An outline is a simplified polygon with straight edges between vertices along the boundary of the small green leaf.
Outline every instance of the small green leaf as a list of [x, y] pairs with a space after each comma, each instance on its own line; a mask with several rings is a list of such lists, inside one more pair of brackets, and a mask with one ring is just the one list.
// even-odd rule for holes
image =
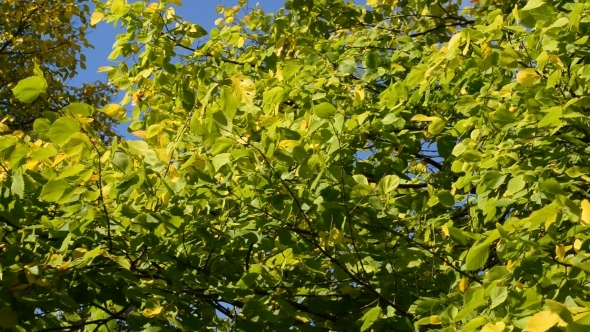
[[400, 179], [398, 176], [394, 175], [386, 175], [380, 180], [378, 188], [379, 192], [381, 195], [385, 195], [396, 189], [399, 185], [400, 183]]
[[17, 172], [13, 174], [11, 178], [12, 178], [11, 191], [13, 194], [18, 195], [21, 199], [24, 198], [24, 193], [25, 185], [22, 174]]
[[362, 319], [363, 323], [360, 330], [361, 332], [365, 331], [371, 327], [379, 318], [381, 314], [381, 307], [377, 306], [371, 309], [364, 314], [361, 319]]
[[437, 196], [438, 198], [440, 203], [445, 206], [447, 207], [451, 207], [455, 204], [455, 200], [453, 195], [447, 190], [443, 190], [439, 192], [438, 191]]
[[46, 81], [44, 78], [37, 76], [33, 76], [24, 79], [19, 82], [12, 90], [14, 94], [17, 99], [24, 103], [32, 103], [40, 94], [45, 92], [48, 86]]
[[216, 139], [210, 150], [211, 155], [215, 156], [220, 153], [225, 152], [236, 142], [234, 140], [228, 137], [221, 137], [217, 139]]
[[477, 270], [484, 266], [489, 256], [490, 245], [486, 243], [482, 244], [477, 244], [471, 247], [466, 257], [466, 270], [470, 271]]
[[313, 110], [315, 115], [322, 119], [327, 119], [329, 118], [336, 113], [336, 109], [334, 105], [328, 102], [324, 102], [320, 104], [315, 106], [314, 106]]
[[222, 153], [213, 157], [212, 162], [213, 165], [215, 169], [215, 171], [217, 171], [223, 166], [230, 162], [231, 153]]
[[519, 11], [528, 11], [537, 8], [541, 6], [545, 3], [543, 0], [531, 0], [527, 2], [527, 4]]

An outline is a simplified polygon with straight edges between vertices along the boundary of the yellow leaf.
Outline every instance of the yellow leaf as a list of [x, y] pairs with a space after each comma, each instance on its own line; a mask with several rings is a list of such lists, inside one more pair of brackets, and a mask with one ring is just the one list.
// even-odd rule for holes
[[564, 259], [565, 255], [565, 249], [563, 245], [557, 245], [556, 248], [556, 256], [559, 261], [562, 261]]
[[279, 148], [283, 148], [294, 147], [299, 145], [299, 142], [295, 140], [283, 140], [278, 143]]
[[433, 325], [439, 325], [443, 322], [441, 322], [441, 317], [437, 315], [432, 315], [434, 316], [430, 316], [430, 320], [429, 323]]
[[101, 110], [105, 113], [111, 117], [119, 117], [123, 116], [127, 113], [126, 112], [125, 108], [118, 104], [108, 104]]
[[146, 131], [136, 131], [132, 132], [132, 134], [138, 137], [143, 138], [145, 139], [146, 137]]
[[254, 98], [256, 94], [256, 87], [253, 81], [247, 77], [241, 74], [236, 74], [232, 76], [232, 94], [235, 99], [243, 103], [250, 104], [252, 103]]
[[217, 26], [221, 24], [222, 22], [222, 18], [219, 18], [215, 20], [214, 24]]
[[142, 313], [145, 317], [152, 318], [156, 316], [162, 312], [162, 307], [157, 307], [155, 308], [147, 308], [142, 311]]
[[583, 243], [584, 242], [579, 239], [576, 239], [574, 242], [573, 247], [576, 252], [578, 252], [581, 248]]
[[548, 330], [552, 327], [556, 325], [560, 320], [559, 315], [550, 311], [542, 311], [532, 316], [525, 327], [524, 331], [529, 332], [544, 332]]
[[36, 280], [35, 284], [39, 286], [46, 287], [50, 286], [51, 284], [52, 283], [48, 280], [49, 279], [44, 278]]
[[75, 259], [83, 257], [87, 251], [87, 249], [83, 248], [77, 248], [73, 250], [71, 254], [73, 259]]
[[306, 324], [310, 322], [310, 320], [306, 313], [297, 313], [295, 316], [296, 319]]
[[418, 114], [414, 116], [409, 120], [414, 121], [425, 122], [429, 122], [434, 120], [438, 118], [436, 117], [429, 117], [425, 115], [421, 114]]
[[94, 26], [104, 19], [104, 14], [99, 12], [94, 12], [91, 16], [90, 25], [92, 26]]
[[442, 231], [446, 238], [447, 237], [450, 235], [449, 230], [447, 225], [442, 225], [441, 228]]
[[535, 82], [538, 77], [538, 74], [532, 69], [528, 68], [520, 71], [516, 76], [516, 81], [522, 85], [527, 87], [531, 87]]
[[582, 209], [581, 217], [581, 221], [582, 225], [590, 225], [590, 201], [589, 201], [586, 199], [584, 199], [581, 203], [581, 211]]
[[243, 47], [245, 43], [245, 38], [243, 37], [241, 37], [238, 39], [237, 46], [239, 48]]
[[465, 277], [462, 277], [460, 281], [459, 286], [460, 291], [464, 293], [468, 288], [469, 287], [469, 283], [468, 279], [464, 276]]

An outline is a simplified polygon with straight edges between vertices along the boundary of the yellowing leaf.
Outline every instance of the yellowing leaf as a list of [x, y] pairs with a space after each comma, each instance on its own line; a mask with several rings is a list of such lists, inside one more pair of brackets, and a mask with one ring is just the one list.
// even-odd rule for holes
[[538, 77], [538, 74], [532, 69], [528, 68], [520, 71], [516, 76], [516, 81], [522, 85], [527, 87], [531, 87], [535, 82]]
[[71, 254], [73, 259], [82, 258], [88, 250], [84, 248], [77, 248], [73, 250]]
[[294, 147], [299, 145], [299, 142], [295, 140], [283, 140], [279, 142], [279, 148], [283, 148]]
[[579, 239], [576, 239], [574, 242], [573, 247], [576, 252], [578, 252], [581, 248], [583, 243], [584, 242]]
[[495, 324], [491, 323], [486, 324], [481, 330], [481, 332], [502, 332], [505, 330], [505, 326], [506, 327], [504, 322], [500, 321], [501, 322], [496, 322]]
[[445, 224], [446, 225], [442, 225], [441, 228], [442, 231], [446, 238], [447, 237], [450, 235], [448, 226]]
[[104, 14], [99, 12], [94, 12], [91, 16], [90, 25], [94, 26], [103, 20], [104, 16]]
[[528, 322], [524, 330], [526, 332], [544, 332], [548, 330], [552, 327], [556, 325], [560, 320], [559, 315], [550, 311], [542, 311], [532, 316]]
[[440, 325], [442, 323], [441, 318], [441, 317], [437, 315], [432, 315], [434, 316], [430, 316], [430, 318], [429, 323], [433, 325]]
[[222, 18], [219, 18], [215, 20], [214, 23], [216, 26], [220, 25], [222, 22]]
[[584, 225], [590, 225], [590, 201], [589, 201], [586, 199], [584, 199], [581, 203], [581, 216], [580, 220], [583, 226]]
[[563, 245], [557, 245], [556, 248], [556, 256], [559, 261], [562, 261], [564, 259], [565, 255], [565, 249]]
[[465, 292], [468, 289], [469, 285], [469, 281], [466, 276], [462, 277], [459, 283], [459, 288], [461, 292]]
[[256, 87], [253, 81], [247, 77], [241, 74], [235, 74], [232, 78], [232, 96], [237, 100], [243, 103], [250, 104], [252, 103], [254, 98], [256, 94]]
[[157, 307], [153, 308], [147, 308], [142, 311], [142, 313], [145, 317], [152, 318], [156, 316], [161, 313], [163, 308], [161, 307]]
[[125, 108], [118, 104], [108, 104], [101, 110], [105, 113], [111, 117], [120, 117], [125, 116], [126, 112]]

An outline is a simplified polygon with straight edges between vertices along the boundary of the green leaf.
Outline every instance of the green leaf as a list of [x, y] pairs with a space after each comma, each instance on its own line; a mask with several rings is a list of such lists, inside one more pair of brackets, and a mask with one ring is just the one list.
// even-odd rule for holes
[[541, 6], [546, 3], [542, 0], [531, 0], [527, 2], [527, 4], [519, 11], [528, 11], [537, 8]]
[[455, 199], [453, 195], [448, 191], [446, 190], [442, 190], [437, 193], [437, 196], [441, 204], [447, 207], [451, 207], [456, 204], [455, 203]]
[[328, 119], [336, 113], [336, 107], [332, 104], [328, 102], [324, 102], [322, 103], [314, 106], [313, 109], [315, 115], [322, 119]]
[[507, 193], [510, 194], [514, 194], [520, 191], [525, 187], [526, 183], [523, 175], [519, 175], [514, 177], [509, 181], [509, 182], [507, 186]]
[[381, 308], [378, 306], [372, 308], [363, 315], [361, 319], [363, 323], [361, 327], [360, 332], [365, 331], [371, 327], [380, 317], [381, 313]]
[[210, 151], [211, 155], [215, 156], [216, 155], [220, 153], [225, 152], [232, 146], [234, 145], [235, 141], [232, 139], [228, 137], [221, 137], [217, 139], [216, 139], [214, 144], [212, 146]]
[[11, 191], [14, 194], [18, 196], [22, 199], [24, 198], [24, 193], [25, 185], [24, 180], [22, 174], [17, 172], [18, 173], [14, 173], [11, 177], [12, 178]]
[[4, 152], [4, 151], [13, 147], [17, 144], [18, 140], [18, 138], [14, 136], [10, 135], [5, 135], [7, 136], [0, 136], [0, 153]]
[[562, 108], [560, 107], [553, 107], [547, 110], [547, 114], [542, 118], [538, 125], [540, 127], [545, 127], [550, 125], [555, 126], [559, 125], [560, 124], [560, 120], [562, 116]]
[[10, 329], [15, 328], [18, 324], [18, 315], [14, 310], [13, 312], [12, 308], [7, 306], [3, 306], [0, 310], [0, 326], [6, 329]]
[[264, 104], [273, 104], [280, 103], [286, 100], [286, 99], [288, 95], [284, 88], [282, 87], [275, 87], [270, 90], [263, 93], [263, 100]]
[[378, 68], [380, 59], [378, 54], [374, 51], [369, 51], [371, 52], [368, 52], [365, 58], [365, 63], [367, 68], [375, 70]]
[[57, 120], [52, 124], [51, 129], [47, 132], [47, 136], [49, 137], [52, 142], [58, 146], [62, 146], [68, 143], [72, 136], [80, 131], [80, 126], [77, 120], [69, 117], [62, 117]]
[[230, 162], [231, 154], [229, 153], [221, 153], [213, 157], [212, 162], [213, 165], [215, 169], [215, 171], [219, 171], [220, 168]]
[[87, 104], [83, 103], [72, 103], [70, 104], [64, 108], [64, 111], [68, 111], [77, 114], [85, 116], [92, 116], [94, 109], [93, 107]]
[[481, 154], [480, 152], [476, 150], [470, 149], [471, 150], [467, 150], [461, 154], [461, 156], [465, 161], [470, 162], [479, 162], [482, 158]]
[[499, 286], [494, 288], [491, 290], [490, 295], [491, 300], [490, 309], [492, 309], [505, 302], [508, 296], [508, 291], [507, 287], [501, 287]]
[[379, 194], [384, 195], [385, 195], [396, 189], [399, 185], [400, 183], [400, 179], [398, 176], [392, 175], [385, 175], [380, 181], [378, 187]]
[[24, 79], [19, 82], [12, 90], [14, 94], [17, 99], [24, 103], [32, 103], [40, 94], [45, 92], [48, 86], [46, 81], [44, 78], [37, 76], [33, 76]]
[[44, 185], [40, 195], [40, 199], [50, 202], [57, 202], [64, 194], [67, 190], [71, 188], [67, 180], [61, 179], [53, 180], [48, 182]]
[[490, 245], [486, 243], [481, 244], [476, 244], [470, 248], [468, 253], [466, 257], [466, 265], [465, 263], [466, 270], [470, 271], [477, 270], [484, 266], [488, 259], [490, 249]]
[[498, 171], [487, 171], [489, 172], [485, 172], [482, 178], [482, 181], [486, 188], [493, 189], [498, 189], [504, 182], [506, 178], [506, 175]]

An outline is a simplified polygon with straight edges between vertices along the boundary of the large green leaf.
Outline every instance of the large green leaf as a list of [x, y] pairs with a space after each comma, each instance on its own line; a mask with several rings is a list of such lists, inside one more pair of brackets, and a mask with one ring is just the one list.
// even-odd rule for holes
[[48, 86], [44, 78], [36, 76], [32, 76], [24, 79], [18, 82], [18, 83], [12, 90], [14, 94], [17, 99], [24, 103], [32, 103], [40, 94], [45, 92]]
[[77, 120], [69, 117], [63, 117], [65, 118], [60, 118], [53, 123], [50, 130], [47, 133], [47, 135], [52, 142], [58, 146], [61, 146], [67, 144], [74, 134], [80, 132], [80, 126]]

